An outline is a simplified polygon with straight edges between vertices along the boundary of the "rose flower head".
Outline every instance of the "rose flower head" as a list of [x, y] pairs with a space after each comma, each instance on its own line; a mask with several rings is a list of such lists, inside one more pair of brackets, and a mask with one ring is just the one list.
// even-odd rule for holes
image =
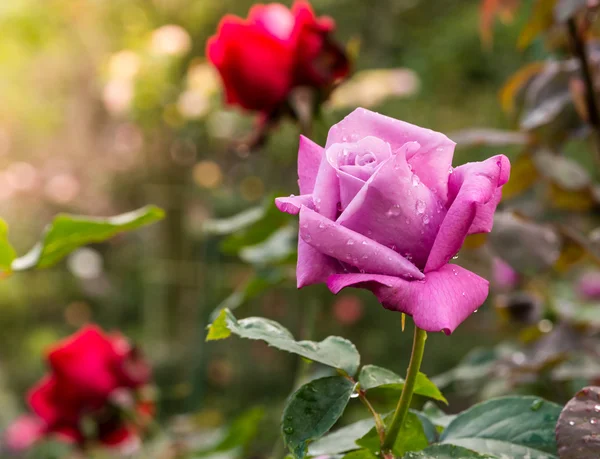
[[[150, 367], [137, 350], [121, 335], [104, 333], [100, 328], [90, 325], [53, 346], [46, 355], [51, 371], [28, 393], [28, 403], [35, 415], [26, 415], [17, 420], [6, 432], [6, 443], [11, 449], [21, 450], [33, 445], [36, 441], [48, 436], [83, 446], [95, 442], [112, 447], [130, 449], [132, 444], [139, 443], [139, 429], [135, 424], [125, 420], [123, 409], [134, 412], [138, 402], [137, 391], [150, 381], [151, 373]], [[125, 398], [130, 403], [122, 403]], [[93, 433], [88, 429], [91, 424]]]
[[224, 86], [227, 103], [249, 110], [261, 112], [264, 119], [273, 119], [285, 111], [290, 93], [296, 87], [303, 86], [315, 89], [321, 93], [321, 97], [330, 91], [335, 82], [348, 74], [349, 62], [342, 48], [333, 42], [330, 36], [335, 27], [334, 21], [327, 17], [316, 17], [309, 3], [303, 0], [297, 0], [291, 9], [279, 3], [259, 4], [252, 7], [246, 20], [233, 15], [226, 15], [220, 22], [217, 33], [208, 40], [206, 51], [208, 58], [219, 71]]
[[491, 231], [494, 212], [501, 198], [501, 188], [509, 179], [510, 162], [502, 155], [452, 168], [455, 143], [442, 134], [359, 108], [331, 128], [324, 149], [303, 136], [300, 140], [298, 167], [300, 195], [276, 199], [276, 205], [282, 211], [300, 216], [297, 273], [298, 287], [325, 282], [334, 294], [346, 287], [364, 288], [373, 292], [385, 308], [411, 315], [417, 326], [427, 331], [451, 332], [483, 303], [489, 292], [488, 281], [457, 265], [449, 263], [460, 249], [467, 235]]

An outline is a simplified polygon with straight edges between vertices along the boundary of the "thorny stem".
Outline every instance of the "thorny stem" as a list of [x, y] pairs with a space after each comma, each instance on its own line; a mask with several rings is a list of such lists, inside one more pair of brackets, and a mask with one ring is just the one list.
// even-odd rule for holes
[[585, 98], [588, 115], [588, 120], [593, 129], [594, 133], [597, 157], [596, 159], [600, 162], [600, 113], [595, 94], [593, 78], [590, 67], [586, 49], [586, 45], [577, 28], [575, 18], [570, 18], [567, 23], [568, 30], [575, 57], [579, 60], [580, 65], [585, 87]]
[[415, 325], [413, 345], [411, 357], [407, 372], [407, 375], [402, 392], [391, 422], [387, 430], [382, 447], [382, 452], [384, 456], [389, 455], [392, 449], [398, 435], [401, 430], [406, 418], [410, 405], [416, 381], [420, 368], [423, 359], [425, 343], [427, 338], [427, 332], [421, 329]]

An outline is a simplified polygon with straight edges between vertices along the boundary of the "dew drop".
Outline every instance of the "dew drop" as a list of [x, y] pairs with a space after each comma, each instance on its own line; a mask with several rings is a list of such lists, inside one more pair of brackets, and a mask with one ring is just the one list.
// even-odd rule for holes
[[290, 194], [290, 198], [294, 198], [295, 196], [295, 194]]
[[294, 432], [294, 428], [292, 427], [285, 427], [284, 430], [285, 433], [288, 434], [292, 434]]
[[396, 204], [390, 208], [386, 214], [387, 217], [395, 217], [401, 214], [401, 209], [400, 205]]
[[346, 244], [350, 246], [355, 244], [354, 240], [350, 239], [346, 242], [348, 243]]
[[424, 215], [423, 220], [423, 222], [426, 226], [430, 221], [430, 217], [428, 215]]
[[466, 295], [466, 293], [464, 292], [462, 292], [462, 296], [465, 297]]
[[417, 200], [416, 203], [416, 210], [417, 214], [421, 215], [422, 214], [425, 212], [426, 206], [425, 202], [421, 200]]
[[288, 421], [292, 421], [293, 420], [293, 416], [289, 415], [284, 418]]
[[355, 392], [351, 394], [350, 398], [355, 398], [359, 397], [359, 394]]
[[598, 423], [596, 422], [598, 422], [596, 418], [591, 418], [590, 420], [590, 424], [594, 425]]
[[452, 260], [456, 260], [460, 257], [457, 255], [456, 255], [452, 257]]
[[411, 169], [413, 169], [411, 164], [409, 163], [407, 163], [408, 170], [411, 171], [413, 170]]
[[364, 239], [361, 244], [363, 245], [367, 245], [368, 244], [366, 240], [365, 242]]
[[325, 228], [325, 224], [322, 222], [320, 222], [318, 226], [320, 228], [318, 229], [323, 229]]
[[415, 174], [413, 174], [412, 179], [412, 186], [414, 187], [418, 187], [420, 184], [421, 183], [419, 177]]
[[596, 412], [600, 412], [600, 404], [599, 406], [598, 404], [594, 406], [594, 411]]
[[365, 274], [363, 273], [367, 272], [363, 269], [361, 269], [359, 270], [361, 274]]
[[362, 259], [365, 260], [369, 258], [369, 256], [365, 254], [365, 255], [362, 256]]
[[567, 423], [571, 426], [574, 426], [575, 424], [575, 422], [574, 421], [570, 421]]
[[453, 167], [451, 165], [448, 170], [448, 174], [452, 174], [454, 171]]
[[390, 256], [387, 257], [388, 261], [392, 261], [392, 257]]
[[478, 312], [478, 309], [477, 309], [473, 312], [476, 313]]

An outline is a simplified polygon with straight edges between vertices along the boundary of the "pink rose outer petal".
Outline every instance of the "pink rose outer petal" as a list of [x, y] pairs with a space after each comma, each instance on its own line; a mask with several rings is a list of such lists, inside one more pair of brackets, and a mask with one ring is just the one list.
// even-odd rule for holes
[[423, 281], [408, 281], [397, 277], [367, 274], [338, 274], [330, 276], [327, 283], [330, 290], [336, 294], [344, 288], [349, 287], [367, 288], [375, 294], [384, 307], [391, 310], [403, 312], [412, 316], [416, 326], [430, 332], [437, 332], [442, 331], [447, 334], [452, 333], [460, 323], [481, 306], [487, 297], [489, 289], [488, 281], [457, 265], [446, 265], [436, 271], [427, 273]]
[[20, 452], [28, 449], [44, 436], [45, 430], [45, 424], [38, 417], [31, 415], [24, 415], [20, 417], [6, 429], [5, 436], [5, 441], [7, 448], [14, 452]]
[[312, 195], [302, 195], [298, 196], [293, 196], [277, 198], [275, 200], [276, 207], [281, 211], [290, 214], [295, 215], [299, 213], [302, 206], [305, 206], [309, 208], [313, 208], [314, 204], [313, 205]]
[[298, 180], [300, 192], [302, 194], [309, 194], [313, 192], [320, 164], [324, 155], [324, 149], [320, 146], [304, 136], [300, 135], [300, 139], [298, 155], [298, 170], [299, 180]]
[[393, 250], [359, 233], [355, 232], [325, 218], [319, 214], [303, 206], [300, 212], [300, 237], [316, 249], [342, 262], [355, 267], [361, 271], [379, 274], [405, 277], [411, 279], [423, 279], [424, 276], [415, 265]]

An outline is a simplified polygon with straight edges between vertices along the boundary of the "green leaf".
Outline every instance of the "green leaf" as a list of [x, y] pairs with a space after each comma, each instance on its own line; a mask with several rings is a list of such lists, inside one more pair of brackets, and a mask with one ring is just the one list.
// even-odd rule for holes
[[311, 444], [308, 451], [311, 456], [332, 455], [346, 452], [357, 448], [356, 441], [368, 433], [375, 426], [374, 419], [370, 417], [341, 428], [323, 437]]
[[303, 459], [306, 454], [308, 443], [320, 437], [329, 431], [343, 413], [354, 390], [355, 383], [342, 376], [333, 376], [314, 380], [303, 386], [292, 395], [284, 411], [282, 421], [282, 430], [285, 443], [296, 459]]
[[206, 341], [211, 341], [225, 339], [229, 337], [232, 334], [227, 325], [227, 310], [223, 309], [214, 321], [209, 327], [207, 336]]
[[16, 256], [16, 252], [8, 240], [8, 226], [4, 220], [0, 219], [0, 270], [2, 274], [9, 274], [12, 270], [12, 263]]
[[278, 229], [274, 232], [265, 240], [257, 245], [247, 246], [242, 248], [239, 253], [240, 258], [247, 263], [258, 265], [263, 265], [284, 262], [288, 260], [295, 260], [298, 229], [291, 226], [285, 226]]
[[257, 222], [262, 218], [263, 218], [266, 212], [266, 208], [262, 206], [258, 206], [246, 210], [227, 218], [221, 219], [215, 219], [207, 220], [204, 224], [203, 229], [205, 233], [213, 235], [227, 235], [236, 233]]
[[561, 459], [597, 459], [600, 448], [600, 387], [588, 386], [579, 391], [566, 405], [560, 415], [556, 428], [556, 436]]
[[235, 448], [242, 448], [248, 445], [252, 439], [256, 436], [260, 422], [264, 417], [265, 413], [263, 407], [255, 407], [243, 413], [234, 420], [231, 424], [225, 435], [214, 445], [194, 453], [194, 457], [200, 457], [219, 452], [229, 451]]
[[390, 370], [374, 365], [365, 365], [361, 370], [358, 378], [361, 388], [365, 391], [382, 385], [402, 383], [405, 381], [400, 376]]
[[243, 305], [247, 302], [256, 297], [269, 288], [279, 284], [286, 278], [286, 274], [281, 267], [274, 266], [263, 269], [258, 269], [250, 279], [237, 290], [232, 293], [219, 304], [211, 314], [211, 320], [213, 320], [220, 314], [223, 309], [235, 310]]
[[[401, 392], [404, 385], [404, 379], [393, 372], [384, 368], [373, 365], [366, 365], [361, 370], [359, 377], [359, 382], [363, 390], [379, 389], [379, 393], [383, 392], [392, 397], [395, 397], [397, 393]], [[446, 399], [437, 387], [425, 374], [420, 372], [417, 376], [414, 393], [423, 396], [447, 403]]]
[[224, 325], [233, 333], [243, 338], [255, 340], [263, 340], [273, 347], [302, 356], [307, 359], [321, 363], [343, 371], [349, 375], [354, 375], [360, 363], [360, 356], [355, 346], [349, 341], [341, 337], [331, 336], [320, 342], [306, 341], [295, 341], [292, 334], [279, 323], [265, 318], [253, 317], [237, 320], [233, 314], [228, 309], [224, 309], [215, 323], [209, 326], [208, 340], [221, 339], [226, 338], [223, 328]]
[[42, 241], [37, 244], [25, 255], [13, 261], [12, 268], [18, 271], [35, 268], [44, 268], [53, 265], [74, 250], [86, 244], [102, 242], [122, 232], [130, 231], [155, 222], [164, 218], [164, 211], [154, 206], [147, 206], [134, 211], [108, 218], [98, 218], [79, 216], [67, 214], [60, 214], [56, 216], [51, 224], [47, 226]]
[[[393, 453], [397, 456], [401, 456], [410, 451], [419, 451], [427, 447], [429, 443], [420, 419], [414, 412], [410, 411], [407, 415], [405, 422], [392, 448]], [[364, 436], [355, 442], [359, 446], [368, 449], [374, 453], [379, 453], [381, 447], [379, 437], [375, 428], [373, 428]], [[387, 415], [384, 421], [387, 427], [394, 413]]]
[[441, 436], [440, 443], [462, 446], [483, 453], [502, 455], [513, 457], [528, 457], [532, 459], [549, 459], [557, 457], [554, 429], [561, 410], [560, 406], [537, 397], [529, 396], [511, 396], [494, 399], [476, 405], [458, 415], [449, 425]]
[[456, 415], [449, 415], [445, 413], [434, 403], [428, 401], [423, 407], [422, 414], [426, 416], [434, 425], [442, 428], [446, 428], [450, 423], [450, 422], [456, 418]]
[[363, 449], [359, 450], [353, 451], [345, 455], [344, 455], [342, 459], [376, 459], [379, 457], [370, 451], [371, 450], [366, 449]]
[[416, 452], [410, 452], [403, 457], [403, 459], [501, 459], [497, 456], [477, 453], [477, 452], [469, 449], [453, 445], [433, 445], [423, 450]]

